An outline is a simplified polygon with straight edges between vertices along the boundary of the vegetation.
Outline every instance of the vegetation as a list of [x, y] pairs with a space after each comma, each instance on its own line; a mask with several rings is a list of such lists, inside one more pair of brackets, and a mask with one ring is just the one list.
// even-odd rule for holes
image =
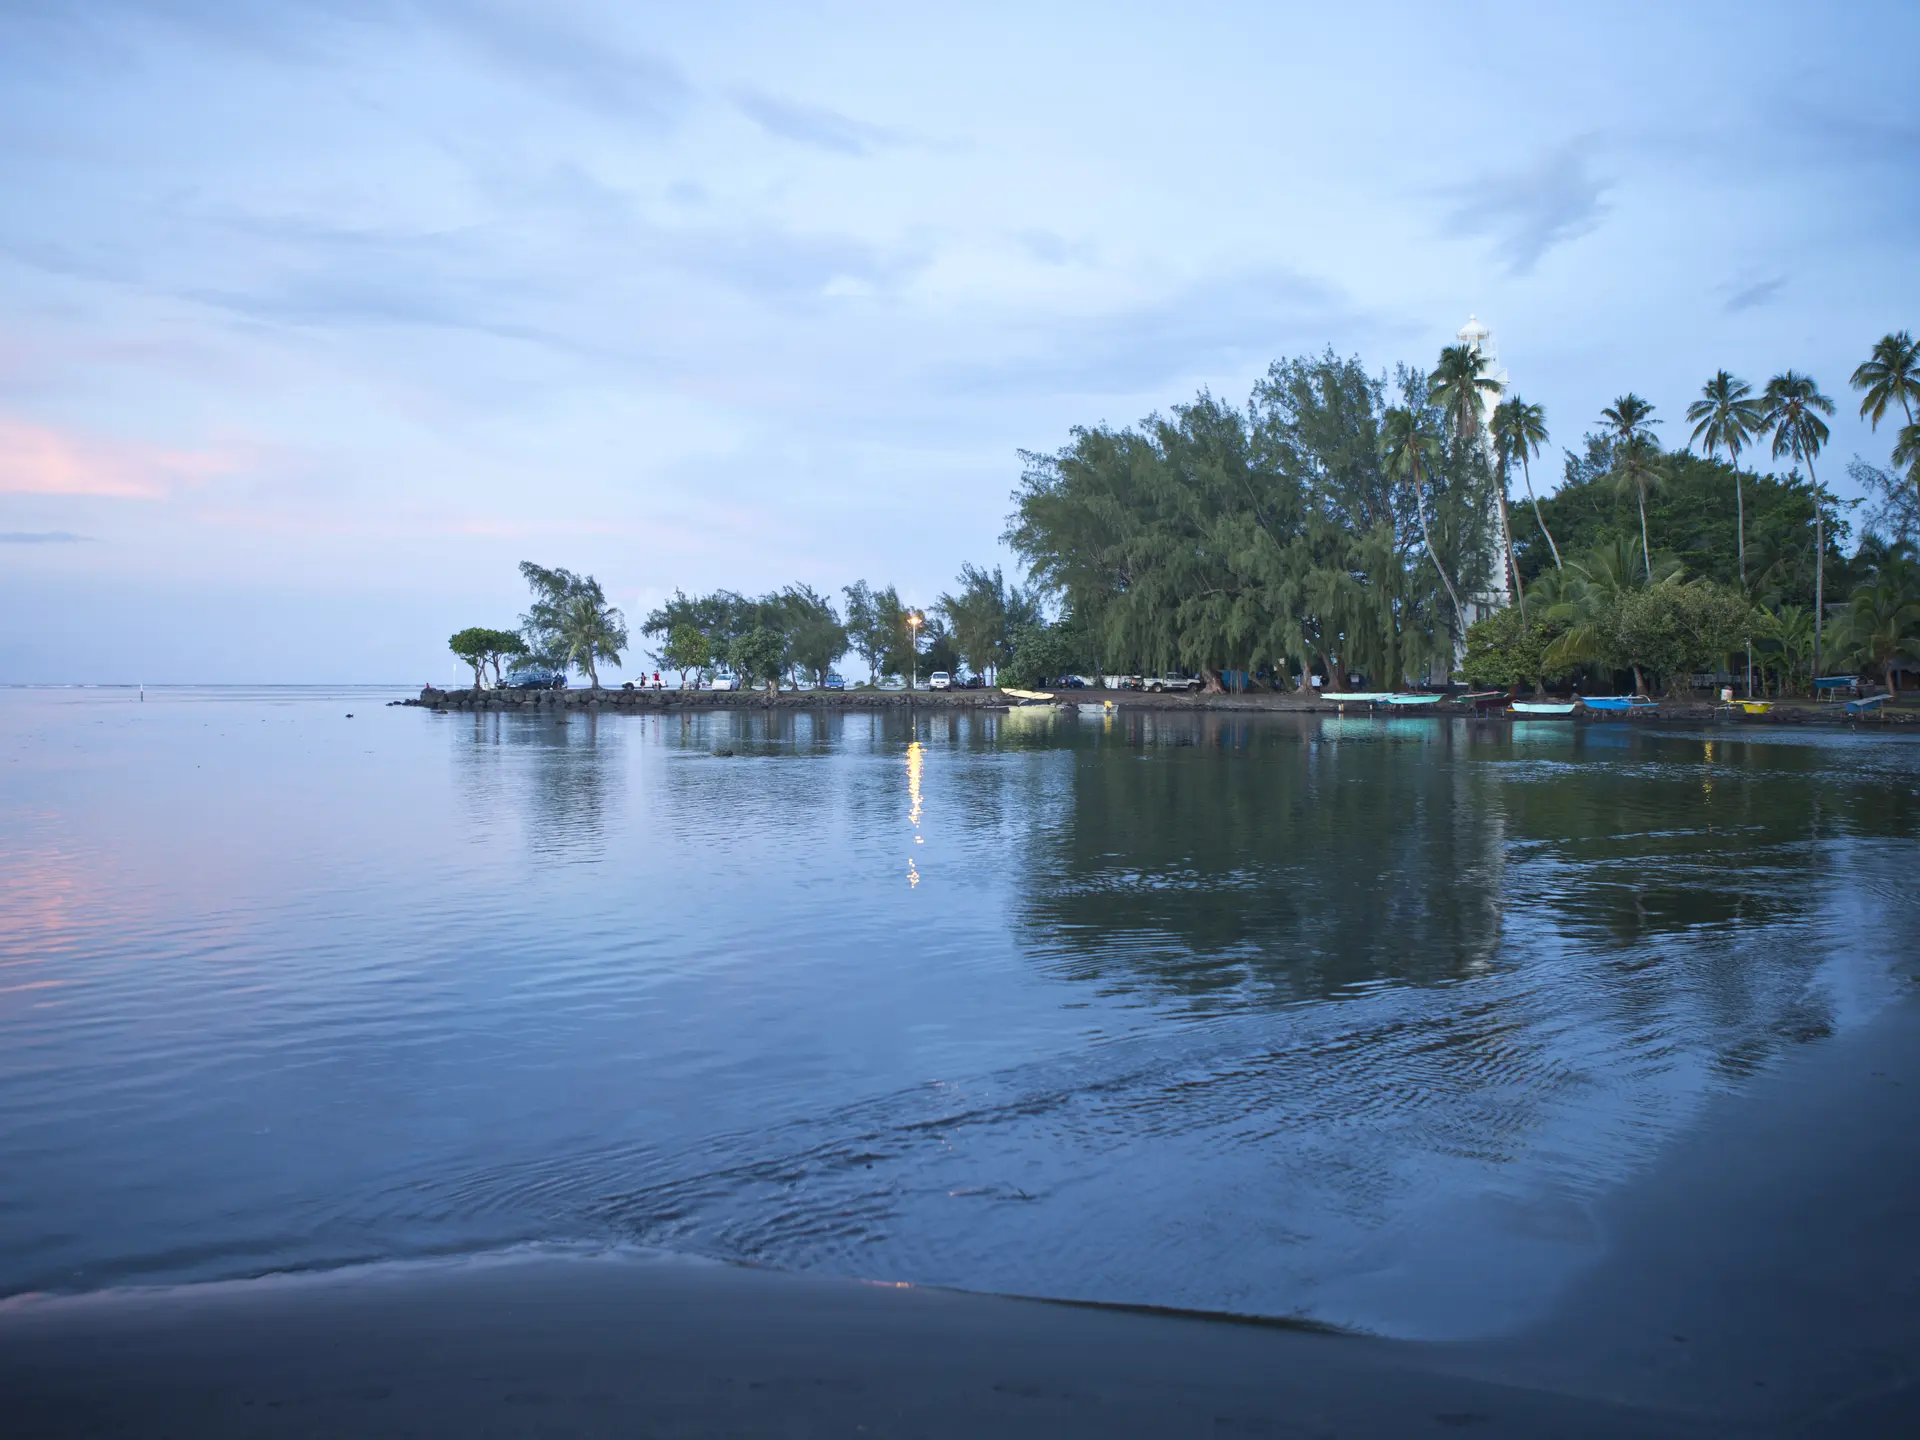
[[1842, 663], [1881, 672], [1889, 690], [1898, 693], [1898, 661], [1920, 662], [1920, 568], [1904, 557], [1889, 561], [1875, 578], [1855, 590], [1846, 609], [1838, 616], [1834, 631], [1835, 655]]
[[1057, 600], [1095, 672], [1135, 673], [1182, 668], [1217, 689], [1228, 668], [1277, 677], [1317, 669], [1336, 689], [1350, 670], [1392, 677], [1418, 673], [1433, 661], [1447, 674], [1466, 595], [1484, 592], [1486, 581], [1486, 491], [1492, 477], [1479, 448], [1443, 421], [1422, 375], [1400, 372], [1397, 416], [1389, 423], [1385, 380], [1329, 353], [1274, 363], [1243, 412], [1202, 393], [1194, 402], [1126, 429], [1079, 428], [1057, 453], [1029, 454], [1006, 539], [1028, 563], [1034, 581]]
[[1729, 467], [1733, 472], [1736, 507], [1736, 530], [1740, 583], [1746, 584], [1746, 559], [1744, 505], [1744, 489], [1738, 468], [1740, 452], [1764, 429], [1765, 411], [1760, 401], [1752, 396], [1751, 387], [1722, 369], [1703, 387], [1702, 398], [1689, 406], [1685, 416], [1694, 424], [1689, 443], [1703, 444], [1710, 459], [1720, 449], [1727, 451]]
[[504, 660], [512, 660], [527, 654], [527, 647], [518, 632], [480, 627], [468, 627], [450, 636], [449, 647], [454, 654], [473, 667], [475, 688], [485, 685], [485, 669], [490, 664], [493, 668], [495, 684], [504, 683], [500, 664]]
[[1920, 404], [1920, 346], [1908, 331], [1889, 334], [1876, 343], [1868, 360], [1858, 366], [1851, 377], [1851, 385], [1862, 393], [1859, 415], [1869, 420], [1875, 431], [1891, 406], [1898, 404], [1906, 420], [1893, 451], [1894, 464], [1908, 468], [1909, 480], [1915, 492], [1916, 504], [1920, 504], [1920, 424], [1916, 424], [1916, 406]]
[[[1128, 427], [1077, 427], [1058, 451], [1027, 453], [1004, 539], [1028, 565], [1027, 585], [972, 563], [924, 610], [862, 580], [843, 589], [841, 606], [804, 584], [763, 595], [676, 593], [640, 627], [682, 682], [726, 666], [749, 684], [822, 683], [852, 650], [876, 682], [933, 669], [1041, 685], [1065, 675], [1187, 671], [1215, 690], [1232, 671], [1285, 687], [1317, 674], [1336, 691], [1356, 672], [1378, 687], [1462, 673], [1474, 684], [1538, 686], [1563, 681], [1656, 688], [1758, 659], [1762, 689], [1803, 690], [1832, 660], [1896, 680], [1920, 643], [1920, 348], [1906, 331], [1884, 336], [1851, 377], [1864, 419], [1901, 421], [1885, 469], [1856, 457], [1848, 472], [1869, 498], [1858, 547], [1843, 554], [1852, 511], [1817, 480], [1834, 406], [1809, 377], [1788, 370], [1760, 390], [1721, 369], [1687, 408], [1688, 448], [1664, 450], [1652, 403], [1630, 391], [1602, 410], [1600, 428], [1566, 451], [1562, 482], [1550, 496], [1533, 487], [1530, 466], [1550, 440], [1544, 412], [1499, 388], [1472, 347], [1447, 347], [1433, 368], [1374, 375], [1329, 351], [1275, 362], [1241, 408], [1206, 393]], [[592, 577], [522, 565], [535, 597], [518, 633], [471, 627], [450, 642], [481, 683], [509, 662], [579, 668], [594, 685], [599, 664], [619, 664], [627, 629]], [[1740, 467], [1764, 439], [1782, 467], [1767, 475]], [[1517, 464], [1529, 503], [1516, 511], [1507, 498]], [[1828, 615], [1829, 586], [1850, 599]]]

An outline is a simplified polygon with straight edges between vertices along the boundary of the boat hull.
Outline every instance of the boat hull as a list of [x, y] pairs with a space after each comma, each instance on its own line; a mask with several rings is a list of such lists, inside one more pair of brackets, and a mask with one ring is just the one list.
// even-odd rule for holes
[[1592, 710], [1615, 713], [1632, 712], [1658, 709], [1657, 702], [1636, 697], [1582, 697], [1580, 703]]
[[1515, 714], [1531, 716], [1570, 716], [1576, 709], [1575, 703], [1529, 702], [1514, 702], [1510, 708]]

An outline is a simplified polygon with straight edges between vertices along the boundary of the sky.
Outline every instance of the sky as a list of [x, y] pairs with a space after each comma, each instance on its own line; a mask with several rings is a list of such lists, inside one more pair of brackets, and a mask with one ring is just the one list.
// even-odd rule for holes
[[1556, 444], [1572, 445], [1629, 388], [1654, 401], [1671, 445], [1703, 380], [1722, 366], [1758, 384], [1787, 367], [1811, 373], [1840, 408], [1820, 477], [1844, 493], [1850, 456], [1884, 464], [1893, 436], [1860, 423], [1847, 377], [1881, 334], [1920, 327], [1920, 5], [1501, 6], [580, 4], [570, 0], [0, 0], [0, 682], [409, 682], [458, 676], [445, 637], [468, 624], [512, 626], [525, 606], [521, 559], [594, 573], [634, 625], [672, 591], [895, 583], [909, 603], [931, 603], [966, 562], [1016, 564], [1000, 543], [1025, 450], [1055, 450], [1075, 424], [1125, 424], [1209, 389], [1238, 403], [1274, 358], [1332, 348], [1379, 371], [1431, 362], [1471, 313], [1490, 326], [1517, 393], [1544, 406]]

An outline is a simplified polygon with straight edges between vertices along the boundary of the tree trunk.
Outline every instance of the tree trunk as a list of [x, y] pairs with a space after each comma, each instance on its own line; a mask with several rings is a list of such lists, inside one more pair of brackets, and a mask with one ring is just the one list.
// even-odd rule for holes
[[1522, 455], [1523, 472], [1531, 503], [1536, 515], [1536, 520], [1548, 541], [1554, 560], [1556, 570], [1563, 568], [1559, 551], [1550, 531], [1545, 524], [1540, 504], [1530, 482], [1530, 469], [1524, 451]]
[[[1425, 511], [1424, 497], [1420, 484], [1420, 471], [1416, 462], [1413, 474], [1416, 505], [1422, 533], [1423, 541], [1452, 602], [1456, 617], [1456, 645], [1464, 641], [1465, 623], [1463, 609], [1456, 591], [1433, 545]], [[1455, 655], [1449, 655], [1448, 678], [1450, 682]]]
[[1631, 666], [1634, 682], [1634, 693], [1639, 696], [1648, 693], [1641, 666], [1636, 663]]
[[1818, 487], [1811, 456], [1808, 456], [1809, 476], [1812, 482], [1816, 524], [1816, 590], [1815, 603], [1812, 678], [1817, 679], [1822, 671], [1822, 651], [1824, 596], [1824, 518], [1818, 495]]
[[1644, 501], [1645, 497], [1644, 481], [1636, 483], [1640, 520], [1643, 537], [1643, 560], [1645, 564], [1648, 583], [1651, 584], [1650, 548], [1648, 543]]
[[1744, 538], [1744, 514], [1743, 489], [1737, 468], [1735, 469], [1739, 574], [1741, 584], [1744, 594], [1746, 582]]
[[1203, 683], [1201, 688], [1203, 693], [1210, 694], [1226, 693], [1219, 670], [1207, 667], [1202, 667], [1201, 674]]

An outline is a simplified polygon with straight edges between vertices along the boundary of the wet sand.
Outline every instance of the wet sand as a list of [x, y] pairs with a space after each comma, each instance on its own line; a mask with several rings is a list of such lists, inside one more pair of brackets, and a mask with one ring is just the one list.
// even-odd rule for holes
[[1605, 1257], [1540, 1325], [1503, 1340], [1441, 1345], [770, 1273], [700, 1262], [545, 1253], [82, 1297], [16, 1300], [0, 1307], [0, 1428], [9, 1436], [727, 1436], [1409, 1436], [1859, 1436], [1920, 1434], [1920, 1001], [1908, 1000], [1855, 1034], [1808, 1045], [1739, 1095], [1724, 1098], [1640, 1180], [1594, 1206]]

